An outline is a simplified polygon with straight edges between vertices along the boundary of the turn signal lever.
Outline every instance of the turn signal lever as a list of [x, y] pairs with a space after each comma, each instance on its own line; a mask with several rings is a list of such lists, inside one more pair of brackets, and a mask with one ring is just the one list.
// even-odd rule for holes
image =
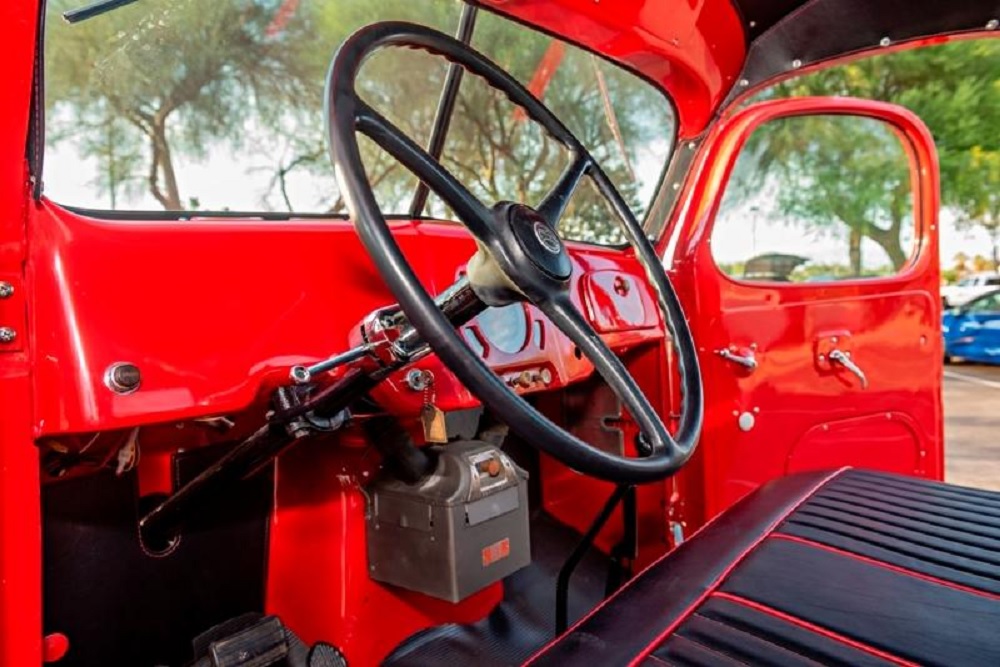
[[[294, 385], [279, 388], [274, 395], [274, 408], [267, 423], [146, 514], [139, 522], [140, 534], [148, 544], [169, 533], [182, 522], [193, 508], [198, 507], [211, 496], [224, 492], [228, 484], [251, 476], [264, 468], [283, 451], [312, 432], [335, 430], [344, 422], [345, 411], [354, 400], [366, 393], [391, 372], [423, 356], [429, 350], [397, 307], [376, 312], [366, 320], [366, 340], [364, 344], [309, 367], [297, 366], [291, 369], [290, 375]], [[437, 305], [457, 328], [485, 310], [486, 306], [475, 294], [466, 279], [462, 278], [436, 298]], [[392, 440], [390, 454], [398, 460], [400, 476], [406, 479], [418, 479], [433, 467], [433, 461], [401, 437]], [[354, 365], [330, 384], [315, 391], [307, 386], [315, 375], [346, 364]]]
[[[427, 355], [429, 348], [396, 305], [375, 312], [367, 317], [362, 327], [365, 343], [310, 366], [295, 366], [290, 369], [290, 379], [297, 385], [307, 384], [319, 375], [344, 365], [367, 359], [376, 362], [376, 367], [383, 371], [397, 369]], [[487, 307], [474, 292], [467, 278], [464, 276], [435, 298], [435, 303], [447, 318], [457, 327], [471, 320]]]

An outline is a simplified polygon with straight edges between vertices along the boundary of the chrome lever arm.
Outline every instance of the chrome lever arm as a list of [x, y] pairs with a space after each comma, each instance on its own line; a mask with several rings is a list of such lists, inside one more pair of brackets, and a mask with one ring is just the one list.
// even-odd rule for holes
[[740, 355], [735, 353], [729, 349], [724, 348], [716, 351], [719, 356], [726, 360], [736, 364], [750, 371], [756, 370], [758, 364], [753, 351], [749, 349], [745, 355]]
[[838, 349], [834, 349], [828, 354], [830, 361], [839, 363], [846, 369], [858, 377], [861, 383], [862, 389], [867, 389], [869, 384], [866, 375], [862, 369], [851, 359], [850, 354]]

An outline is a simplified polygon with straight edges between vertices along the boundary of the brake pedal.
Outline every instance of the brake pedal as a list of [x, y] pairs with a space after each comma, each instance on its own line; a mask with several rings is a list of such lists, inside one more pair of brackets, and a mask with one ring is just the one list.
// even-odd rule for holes
[[265, 616], [255, 623], [227, 637], [214, 641], [209, 645], [208, 654], [212, 667], [268, 667], [286, 659], [290, 650], [284, 628], [280, 620], [274, 616]]

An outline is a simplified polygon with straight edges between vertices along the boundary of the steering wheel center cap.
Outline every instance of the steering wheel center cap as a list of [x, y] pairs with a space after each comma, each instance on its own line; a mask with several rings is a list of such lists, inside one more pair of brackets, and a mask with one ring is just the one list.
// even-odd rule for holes
[[536, 211], [530, 207], [522, 204], [509, 204], [507, 208], [507, 224], [509, 232], [516, 241], [521, 256], [530, 261], [532, 265], [552, 278], [562, 281], [567, 280], [572, 272], [572, 264], [561, 239], [549, 223]]
[[543, 221], [535, 221], [533, 225], [533, 231], [536, 238], [543, 249], [553, 254], [559, 254], [562, 250], [562, 244], [556, 233]]

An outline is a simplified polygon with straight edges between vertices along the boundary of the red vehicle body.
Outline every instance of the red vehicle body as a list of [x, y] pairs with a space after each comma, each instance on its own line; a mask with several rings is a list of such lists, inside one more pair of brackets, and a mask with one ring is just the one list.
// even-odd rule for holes
[[[483, 3], [484, 7], [583, 46], [642, 74], [667, 92], [678, 107], [678, 150], [687, 162], [667, 173], [663, 189], [675, 201], [656, 225], [655, 247], [689, 319], [704, 380], [705, 418], [699, 451], [677, 475], [639, 487], [636, 494], [637, 566], [647, 565], [766, 481], [797, 472], [855, 466], [938, 480], [943, 478], [937, 167], [932, 136], [911, 112], [874, 101], [809, 98], [773, 101], [734, 111], [733, 100], [792, 71], [750, 70], [745, 20], [729, 0], [699, 2], [518, 0]], [[0, 279], [14, 289], [0, 304], [0, 323], [17, 334], [0, 352], [0, 665], [19, 667], [73, 655], [74, 636], [43, 624], [43, 549], [43, 486], [62, 483], [45, 461], [98, 443], [112, 457], [134, 428], [142, 428], [143, 457], [136, 470], [140, 498], [175, 491], [174, 452], [247, 437], [262, 421], [271, 392], [286, 383], [291, 366], [314, 363], [357, 342], [357, 324], [375, 310], [395, 302], [358, 239], [352, 221], [333, 218], [274, 221], [247, 216], [177, 220], [142, 217], [107, 219], [35, 196], [32, 149], [39, 45], [40, 1], [30, 0], [0, 7], [6, 80], [0, 110]], [[721, 196], [739, 152], [753, 130], [772, 119], [806, 114], [866, 115], [892, 124], [908, 149], [914, 185], [916, 252], [903, 270], [886, 278], [774, 286], [731, 279], [717, 268], [708, 243]], [[505, 595], [499, 581], [454, 604], [378, 582], [367, 576], [365, 483], [380, 469], [360, 429], [353, 428], [300, 443], [277, 458], [267, 539], [265, 607], [306, 642], [329, 641], [354, 665], [377, 664], [411, 634], [445, 623], [472, 623], [487, 616]], [[682, 406], [672, 348], [643, 268], [632, 252], [571, 242], [572, 300], [626, 365], [659, 414], [669, 421]], [[595, 369], [535, 306], [527, 305], [528, 319], [543, 332], [514, 354], [486, 347], [483, 361], [504, 379], [549, 368], [552, 382], [517, 390], [538, 397], [588, 381]], [[394, 218], [391, 230], [427, 290], [438, 294], [460, 275], [476, 246], [461, 225]], [[554, 458], [542, 454], [537, 485], [545, 512], [566, 526], [584, 532], [616, 487], [613, 483], [578, 474]], [[407, 368], [372, 389], [371, 399], [415, 429], [424, 396], [403, 386]], [[446, 412], [479, 406], [479, 399], [433, 354], [415, 363], [435, 375], [436, 405]], [[107, 391], [105, 369], [124, 360], [142, 368], [142, 388], [132, 394]], [[908, 48], [982, 30], [952, 28], [942, 17], [940, 29], [917, 31], [897, 43]], [[865, 365], [868, 387], [823, 359], [838, 346]], [[616, 515], [596, 539], [599, 549], [611, 550], [627, 529]], [[237, 424], [224, 438], [198, 421], [224, 415]], [[728, 362], [718, 351], [756, 355], [752, 374]], [[842, 48], [806, 61], [806, 68], [824, 66], [856, 49]], [[768, 7], [783, 17], [795, 3], [755, 3], [764, 15]], [[639, 428], [627, 414], [619, 425], [629, 443]], [[742, 414], [754, 415], [753, 429], [740, 427]]]

